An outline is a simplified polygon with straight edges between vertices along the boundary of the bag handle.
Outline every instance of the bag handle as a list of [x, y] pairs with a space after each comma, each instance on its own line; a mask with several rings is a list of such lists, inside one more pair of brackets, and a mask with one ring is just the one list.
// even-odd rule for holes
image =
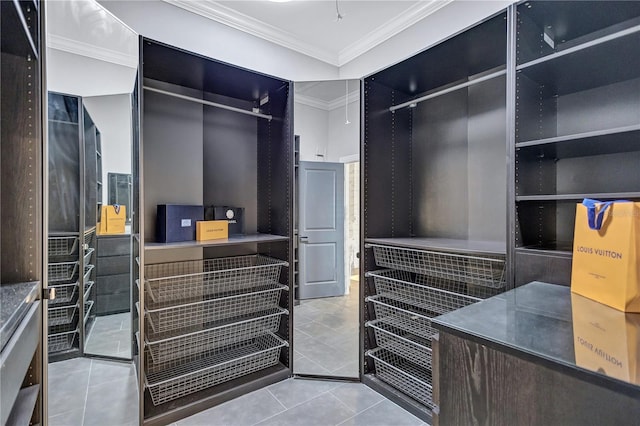
[[[595, 230], [599, 230], [602, 228], [602, 224], [604, 220], [604, 215], [607, 209], [614, 203], [624, 203], [631, 202], [628, 200], [620, 200], [604, 202], [592, 199], [585, 198], [582, 203], [587, 209], [588, 224], [590, 229]], [[598, 204], [603, 205], [599, 212], [596, 213], [596, 209]]]

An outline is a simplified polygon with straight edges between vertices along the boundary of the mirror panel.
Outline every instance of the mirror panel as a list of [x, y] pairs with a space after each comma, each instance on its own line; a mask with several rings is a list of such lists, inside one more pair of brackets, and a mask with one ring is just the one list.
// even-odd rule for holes
[[[329, 81], [296, 82], [294, 111], [296, 142], [295, 156], [296, 164], [296, 287], [294, 313], [294, 356], [293, 370], [295, 374], [353, 378], [359, 378], [359, 263], [357, 255], [359, 248], [359, 214], [360, 80]], [[334, 224], [332, 233], [314, 231], [320, 222]], [[321, 211], [334, 212], [335, 217], [318, 217]], [[318, 203], [323, 206], [331, 205], [332, 209], [319, 209], [313, 206]], [[322, 193], [327, 199], [317, 200]]]

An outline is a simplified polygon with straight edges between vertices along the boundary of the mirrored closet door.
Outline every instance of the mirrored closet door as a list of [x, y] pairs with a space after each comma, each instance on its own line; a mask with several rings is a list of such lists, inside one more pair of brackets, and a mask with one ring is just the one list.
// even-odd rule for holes
[[296, 210], [295, 243], [296, 263], [295, 276], [296, 284], [294, 314], [294, 374], [301, 375], [337, 377], [354, 379], [359, 377], [359, 335], [360, 331], [359, 310], [359, 208], [360, 80], [328, 81], [296, 82], [294, 112], [296, 190]]
[[[131, 360], [133, 339], [131, 311], [132, 307], [131, 250], [131, 186], [133, 123], [133, 95], [138, 63], [138, 36], [93, 0], [47, 2], [46, 15], [47, 41], [48, 141], [48, 284], [55, 289], [55, 297], [48, 302], [47, 318], [48, 382], [47, 404], [49, 424], [120, 424], [137, 423], [138, 411], [136, 377]], [[107, 209], [118, 212], [118, 226], [114, 228], [105, 218]]]

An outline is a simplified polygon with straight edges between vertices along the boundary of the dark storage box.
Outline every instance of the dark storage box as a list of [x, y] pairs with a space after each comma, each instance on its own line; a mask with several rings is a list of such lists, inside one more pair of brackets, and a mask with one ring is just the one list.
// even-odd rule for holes
[[191, 241], [195, 240], [196, 234], [196, 221], [202, 221], [204, 218], [204, 210], [203, 206], [166, 204], [157, 206], [157, 230], [156, 234], [158, 242], [170, 242]]
[[206, 208], [205, 213], [205, 220], [227, 220], [229, 225], [228, 235], [233, 235], [244, 234], [244, 208], [240, 208], [225, 206], [211, 206]]

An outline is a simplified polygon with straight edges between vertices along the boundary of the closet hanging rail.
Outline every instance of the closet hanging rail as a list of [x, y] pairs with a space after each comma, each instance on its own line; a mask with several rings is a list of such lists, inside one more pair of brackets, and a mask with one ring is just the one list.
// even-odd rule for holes
[[144, 89], [150, 91], [173, 97], [193, 102], [215, 107], [232, 111], [244, 114], [272, 120], [273, 116], [271, 115], [259, 113], [238, 108], [218, 103], [179, 94], [147, 86], [144, 86]]
[[411, 106], [424, 101], [449, 93], [486, 81], [506, 74], [506, 69], [505, 69], [459, 84], [415, 99], [390, 107], [389, 110], [394, 113], [396, 110]]

